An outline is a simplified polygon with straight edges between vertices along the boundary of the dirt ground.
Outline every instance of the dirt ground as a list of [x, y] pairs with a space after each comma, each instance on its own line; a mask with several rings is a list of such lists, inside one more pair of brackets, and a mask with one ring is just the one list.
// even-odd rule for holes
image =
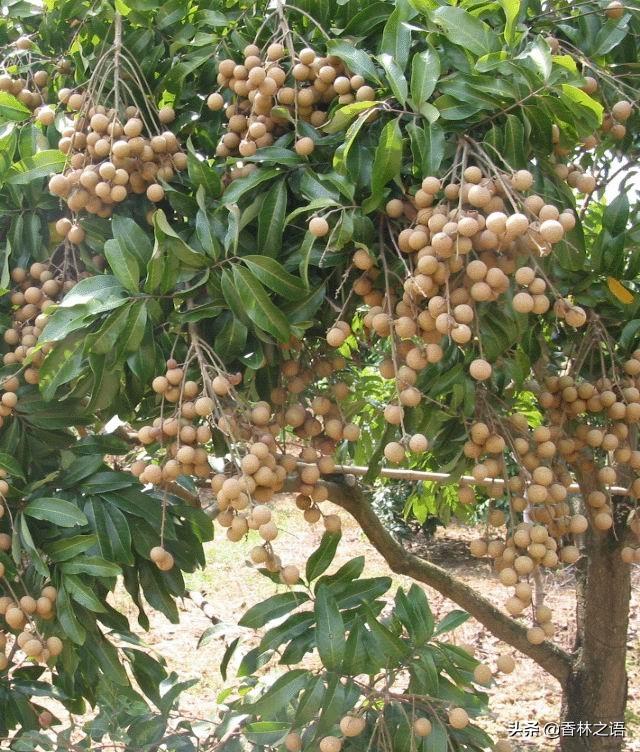
[[[165, 657], [169, 667], [184, 679], [198, 677], [201, 682], [183, 695], [182, 708], [187, 716], [205, 719], [213, 717], [218, 692], [225, 686], [218, 669], [226, 645], [235, 635], [230, 628], [231, 638], [216, 636], [198, 649], [198, 640], [212, 622], [191, 600], [181, 605], [181, 623], [173, 626], [160, 614], [153, 614], [151, 631], [144, 636], [146, 643]], [[254, 533], [247, 541], [231, 545], [217, 527], [218, 539], [207, 546], [208, 567], [187, 577], [188, 587], [204, 596], [214, 614], [231, 627], [248, 607], [276, 592], [277, 586], [256, 572], [247, 561], [248, 550], [258, 541]], [[491, 691], [490, 714], [479, 722], [495, 739], [507, 737], [512, 722], [537, 722], [542, 726], [559, 720], [560, 696], [557, 684], [529, 659], [516, 654], [517, 670], [509, 676], [499, 676]], [[419, 540], [412, 544], [413, 550], [445, 568], [500, 606], [509, 593], [491, 573], [489, 565], [472, 558], [468, 552], [468, 541], [477, 536], [476, 531], [460, 526], [439, 529], [433, 541]], [[275, 546], [284, 563], [297, 564], [302, 570], [307, 556], [316, 548], [322, 535], [322, 525], [308, 526], [291, 503], [284, 498], [278, 501], [278, 523], [282, 531]], [[627, 719], [628, 751], [640, 751], [640, 623], [638, 585], [640, 581], [640, 571], [635, 579], [628, 646], [630, 683]], [[575, 620], [571, 571], [567, 571], [547, 583], [547, 602], [554, 611], [558, 645], [571, 646]], [[336, 508], [343, 520], [343, 535], [333, 568], [358, 555], [366, 556], [365, 576], [389, 574], [387, 564], [372, 547], [350, 516]], [[460, 644], [474, 644], [478, 658], [491, 664], [497, 653], [510, 650], [471, 618], [453, 633], [453, 640]], [[525, 752], [549, 752], [556, 749], [557, 742], [543, 738], [525, 739], [512, 739], [513, 748]], [[440, 618], [457, 606], [433, 590], [425, 588], [434, 614]], [[117, 607], [127, 610], [134, 624], [136, 611], [124, 594], [116, 593]], [[411, 585], [409, 578], [394, 576], [394, 585]]]

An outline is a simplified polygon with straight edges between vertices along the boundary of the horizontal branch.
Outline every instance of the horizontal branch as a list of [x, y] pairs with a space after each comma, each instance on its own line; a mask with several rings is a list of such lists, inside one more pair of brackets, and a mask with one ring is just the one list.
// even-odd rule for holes
[[328, 481], [329, 497], [332, 502], [349, 512], [356, 520], [371, 543], [383, 557], [394, 572], [408, 576], [433, 588], [463, 608], [481, 623], [495, 636], [529, 657], [562, 684], [568, 679], [572, 664], [572, 658], [567, 652], [549, 642], [538, 645], [531, 644], [527, 638], [527, 629], [495, 606], [487, 599], [440, 567], [408, 552], [397, 542], [385, 528], [360, 489], [357, 485], [349, 486], [342, 482]]
[[[467, 485], [492, 486], [505, 486], [505, 480], [488, 478], [478, 481], [472, 476], [463, 475], [457, 478], [447, 473], [411, 470], [403, 468], [392, 468], [382, 467], [378, 472], [378, 476], [401, 480], [430, 481], [443, 484], [452, 483], [459, 483]], [[355, 476], [364, 476], [369, 472], [369, 468], [364, 466], [338, 465], [333, 472], [344, 475], [351, 474]], [[629, 489], [618, 487], [611, 487], [609, 492], [615, 495], [630, 495]], [[580, 487], [577, 483], [573, 483], [566, 489], [570, 493], [580, 493]]]

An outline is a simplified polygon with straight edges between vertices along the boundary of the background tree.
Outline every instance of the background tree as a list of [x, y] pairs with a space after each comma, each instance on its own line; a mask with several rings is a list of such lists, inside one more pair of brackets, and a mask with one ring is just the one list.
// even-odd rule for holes
[[[280, 660], [289, 666], [317, 648], [327, 675], [290, 672], [258, 699], [244, 694], [231, 707], [250, 744], [335, 751], [341, 748], [481, 749], [490, 744], [466, 717], [481, 711], [487, 669], [457, 650], [433, 644], [435, 626], [417, 589], [396, 599], [393, 616], [380, 622], [382, 586], [359, 585], [359, 564], [310, 586], [330, 563], [341, 520], [320, 509], [327, 498], [348, 510], [393, 569], [437, 589], [559, 680], [567, 722], [623, 723], [627, 692], [625, 664], [631, 564], [638, 559], [639, 384], [638, 210], [625, 196], [636, 158], [638, 8], [618, 2], [445, 2], [418, 0], [216, 5], [138, 0], [96, 5], [74, 1], [35, 6], [17, 1], [0, 22], [4, 72], [0, 76], [0, 159], [4, 360], [0, 413], [1, 521], [0, 733], [54, 722], [33, 697], [52, 692], [78, 713], [87, 701], [107, 707], [116, 687], [141, 713], [131, 720], [131, 744], [158, 743], [167, 720], [150, 715], [143, 693], [167, 716], [180, 689], [161, 664], [137, 647], [127, 620], [106, 601], [119, 576], [147, 624], [141, 597], [174, 620], [184, 572], [204, 563], [201, 543], [213, 534], [194, 491], [206, 483], [216, 494], [217, 520], [233, 541], [255, 528], [265, 542], [251, 553], [266, 574], [294, 589], [246, 624], [260, 627], [302, 605], [272, 642], [244, 662], [249, 684], [269, 652], [287, 642]], [[457, 489], [457, 513], [471, 505], [487, 515], [487, 535], [472, 544], [473, 555], [492, 558], [500, 582], [511, 590], [503, 611], [430, 562], [410, 554], [389, 534], [370, 504], [370, 486], [380, 477], [448, 482]], [[323, 521], [328, 536], [304, 578], [277, 554], [277, 517], [268, 503], [283, 488], [294, 488], [308, 524]], [[576, 567], [578, 629], [572, 651], [554, 644], [553, 612], [544, 604], [544, 578], [564, 565]], [[564, 737], [562, 749], [621, 750], [620, 737]], [[136, 447], [128, 430], [105, 436], [104, 426], [115, 415], [136, 431]], [[217, 743], [240, 749], [237, 730], [228, 727]], [[354, 664], [359, 639], [373, 664]], [[344, 586], [361, 594], [344, 602]], [[424, 520], [418, 494], [412, 508]]]

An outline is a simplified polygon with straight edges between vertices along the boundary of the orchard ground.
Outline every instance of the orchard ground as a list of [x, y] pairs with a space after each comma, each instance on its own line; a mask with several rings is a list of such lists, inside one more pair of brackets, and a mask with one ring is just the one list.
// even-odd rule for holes
[[[542, 725], [559, 721], [561, 696], [555, 681], [531, 660], [514, 652], [494, 637], [475, 620], [471, 619], [454, 632], [457, 644], [473, 644], [479, 659], [494, 665], [496, 656], [507, 651], [516, 658], [517, 668], [511, 675], [499, 675], [491, 691], [490, 712], [478, 722], [495, 738], [507, 736], [510, 723], [534, 721]], [[181, 709], [187, 717], [209, 719], [215, 710], [217, 694], [225, 685], [218, 669], [226, 646], [237, 633], [227, 640], [222, 632], [197, 650], [198, 639], [212, 623], [200, 608], [189, 600], [179, 604], [181, 624], [170, 624], [163, 615], [148, 609], [151, 619], [151, 631], [141, 634], [147, 645], [165, 657], [169, 669], [177, 672], [181, 679], [199, 677], [201, 682], [183, 695]], [[207, 568], [187, 577], [187, 588], [201, 593], [219, 619], [229, 626], [230, 634], [240, 614], [252, 605], [276, 592], [276, 586], [248, 564], [248, 552], [258, 539], [253, 531], [242, 543], [229, 543], [217, 526], [217, 539], [206, 546]], [[483, 595], [499, 605], [507, 591], [491, 572], [489, 564], [480, 562], [469, 555], [468, 544], [481, 530], [452, 524], [447, 529], [439, 528], [435, 538], [428, 542], [420, 535], [407, 544], [413, 551], [444, 567]], [[284, 563], [293, 563], [303, 568], [306, 555], [317, 547], [322, 535], [322, 525], [310, 526], [304, 522], [291, 497], [279, 494], [275, 501], [280, 529], [279, 552]], [[629, 698], [626, 719], [629, 752], [640, 751], [640, 569], [635, 569], [628, 644]], [[366, 559], [365, 576], [387, 575], [390, 571], [381, 556], [373, 549], [351, 517], [328, 503], [326, 511], [340, 514], [343, 521], [343, 535], [332, 570], [354, 556], [364, 555]], [[554, 620], [558, 627], [557, 643], [566, 649], [571, 647], [574, 630], [573, 570], [569, 567], [558, 577], [547, 581], [547, 603], [554, 611]], [[557, 747], [552, 739], [512, 739], [515, 750], [526, 752], [550, 752]], [[431, 588], [425, 588], [434, 614], [441, 618], [456, 606]], [[122, 589], [114, 595], [118, 607], [135, 623], [136, 610]], [[394, 576], [394, 589], [399, 585], [411, 585], [410, 578]], [[245, 644], [245, 651], [258, 643], [250, 639]], [[230, 674], [232, 680], [234, 665], [232, 661]]]

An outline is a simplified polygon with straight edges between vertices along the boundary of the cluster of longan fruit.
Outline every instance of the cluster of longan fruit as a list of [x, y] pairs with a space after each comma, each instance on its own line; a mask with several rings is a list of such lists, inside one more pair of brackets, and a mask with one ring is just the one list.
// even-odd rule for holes
[[[375, 91], [366, 85], [362, 76], [349, 76], [342, 61], [334, 56], [322, 57], [310, 48], [301, 49], [292, 60], [283, 43], [275, 42], [268, 46], [264, 55], [256, 45], [248, 45], [244, 50], [244, 59], [240, 64], [231, 59], [221, 60], [217, 79], [219, 86], [232, 92], [235, 101], [229, 104], [220, 92], [215, 92], [208, 97], [207, 104], [212, 111], [223, 110], [228, 123], [227, 130], [217, 147], [216, 154], [220, 157], [239, 156], [247, 158], [253, 156], [258, 149], [272, 145], [275, 139], [291, 129], [291, 121], [285, 114], [318, 127], [327, 121], [327, 111], [336, 99], [341, 105], [356, 101], [374, 100]], [[304, 136], [296, 139], [294, 149], [300, 155], [307, 156], [313, 152], [315, 146], [312, 137]], [[287, 111], [279, 113], [272, 111], [275, 106]]]
[[[171, 182], [176, 172], [187, 168], [187, 159], [176, 136], [169, 130], [153, 135], [147, 132], [145, 120], [136, 106], [129, 106], [124, 109], [124, 118], [113, 109], [92, 102], [89, 95], [62, 88], [58, 95], [60, 101], [76, 114], [72, 124], [63, 129], [58, 146], [68, 157], [68, 167], [63, 173], [52, 176], [49, 182], [49, 192], [64, 199], [72, 212], [84, 211], [103, 217], [110, 217], [115, 206], [124, 201], [132, 194], [144, 195], [155, 204], [164, 199], [165, 192], [159, 181]], [[165, 106], [157, 115], [162, 126], [175, 120], [175, 110]], [[68, 237], [73, 242], [81, 242], [83, 237]]]
[[625, 124], [633, 114], [633, 107], [632, 103], [626, 100], [620, 100], [613, 105], [610, 112], [604, 117], [602, 125], [602, 131], [611, 135], [617, 141], [624, 139], [627, 133], [627, 128]]
[[[498, 539], [489, 540], [479, 539], [470, 543], [470, 552], [477, 557], [490, 556], [501, 583], [505, 586], [514, 588], [513, 595], [506, 600], [505, 607], [511, 616], [520, 617], [530, 606], [533, 610], [535, 624], [527, 631], [527, 637], [532, 644], [539, 644], [555, 634], [551, 609], [542, 604], [531, 606], [535, 595], [533, 586], [528, 580], [536, 568], [543, 566], [550, 570], [559, 566], [558, 545], [545, 525], [524, 522], [519, 524], [505, 542]], [[567, 545], [562, 550], [562, 560], [566, 563], [574, 563], [579, 555], [576, 547]]]
[[13, 95], [23, 104], [35, 113], [39, 120], [39, 114], [43, 109], [47, 96], [47, 92], [45, 88], [49, 82], [49, 74], [44, 70], [39, 70], [32, 72], [27, 72], [25, 77], [14, 77], [8, 73], [4, 73], [0, 74], [0, 90]]
[[[345, 743], [350, 739], [360, 736], [366, 729], [366, 719], [361, 715], [354, 712], [344, 716], [340, 719], [339, 726], [341, 736], [333, 735], [324, 736], [319, 743], [319, 752], [341, 752]], [[470, 722], [468, 714], [463, 708], [451, 707], [447, 712], [446, 721], [451, 728], [460, 730], [466, 728]], [[428, 718], [421, 716], [416, 717], [414, 712], [411, 725], [413, 738], [422, 739], [430, 735], [433, 729], [432, 723]], [[300, 752], [303, 748], [303, 739], [300, 733], [292, 730], [283, 741], [286, 752]]]
[[[511, 304], [517, 313], [542, 315], [551, 308], [548, 286], [534, 259], [545, 255], [575, 226], [576, 218], [571, 210], [560, 211], [536, 194], [522, 195], [533, 187], [533, 176], [527, 169], [508, 173], [484, 171], [474, 164], [463, 169], [461, 177], [444, 185], [437, 177], [427, 176], [414, 196], [406, 199], [391, 199], [385, 209], [394, 226], [407, 224], [394, 239], [399, 253], [409, 261], [399, 301], [392, 290], [380, 289], [381, 273], [375, 256], [362, 247], [353, 254], [353, 267], [362, 274], [353, 282], [352, 290], [368, 307], [363, 319], [365, 333], [394, 340], [393, 358], [381, 364], [383, 377], [396, 380], [397, 399], [385, 409], [385, 420], [402, 426], [405, 408], [420, 404], [422, 394], [415, 385], [420, 371], [443, 360], [445, 337], [462, 347], [479, 339], [480, 356], [469, 362], [469, 373], [477, 382], [491, 378], [492, 366], [482, 355], [481, 333], [477, 329], [477, 304], [496, 301], [513, 289]], [[384, 456], [393, 463], [405, 461], [407, 447], [412, 451], [425, 451], [429, 446], [424, 436], [408, 437], [403, 433], [402, 440], [388, 444]], [[553, 309], [573, 327], [586, 323], [586, 313], [562, 298]], [[347, 321], [339, 320], [327, 331], [327, 343], [332, 347], [341, 347], [352, 333]], [[309, 231], [318, 236], [326, 235], [330, 227], [325, 217], [311, 217]], [[533, 266], [520, 265], [522, 256], [533, 258]]]
[[[515, 587], [515, 594], [505, 602], [508, 612], [519, 617], [531, 603], [531, 588], [526, 579], [540, 566], [553, 570], [559, 563], [574, 564], [580, 556], [579, 548], [573, 541], [592, 527], [596, 532], [605, 533], [614, 527], [614, 512], [610, 497], [616, 483], [625, 483], [632, 498], [640, 497], [640, 477], [630, 481], [627, 469], [635, 476], [640, 472], [640, 452], [632, 447], [632, 431], [640, 420], [640, 350], [621, 364], [626, 377], [618, 381], [604, 376], [592, 382], [567, 375], [545, 377], [538, 392], [538, 400], [550, 424], [531, 429], [525, 416], [514, 413], [501, 428], [521, 471], [506, 481], [511, 512], [525, 514], [529, 520], [518, 525], [506, 541], [478, 539], [470, 545], [473, 556], [493, 558], [501, 583]], [[585, 496], [585, 514], [573, 512], [567, 499], [573, 479], [567, 467], [581, 458], [587, 451], [590, 473], [597, 486]], [[475, 480], [488, 486], [489, 496], [500, 496], [501, 488], [490, 481], [507, 476], [503, 462], [491, 464], [485, 459], [471, 470]], [[539, 604], [533, 611], [538, 625], [529, 630], [529, 640], [537, 644], [553, 634], [550, 610]], [[475, 447], [479, 436], [489, 434], [488, 426], [482, 422], [471, 425], [471, 439], [464, 447], [466, 456], [475, 458], [481, 454]], [[637, 547], [628, 544], [620, 553], [627, 564], [640, 561]], [[506, 518], [500, 510], [493, 509], [489, 512], [488, 525], [496, 527], [505, 524]], [[640, 539], [640, 521], [632, 514], [627, 522], [632, 532]]]
[[[42, 663], [46, 663], [60, 655], [63, 649], [63, 643], [56, 635], [45, 638], [38, 632], [35, 620], [51, 621], [55, 616], [55, 604], [57, 596], [56, 588], [50, 585], [43, 588], [37, 599], [30, 595], [24, 595], [16, 602], [12, 596], [0, 596], [0, 615], [5, 621], [8, 633], [0, 629], [0, 672], [5, 671], [9, 666], [9, 659], [6, 654], [9, 633], [14, 636], [18, 647], [26, 657]], [[4, 575], [4, 566], [0, 561], [0, 580]]]
[[71, 280], [63, 281], [60, 275], [46, 263], [34, 262], [28, 270], [20, 267], [14, 268], [11, 273], [12, 280], [16, 285], [10, 295], [12, 325], [4, 331], [3, 338], [10, 350], [3, 355], [3, 365], [20, 365], [27, 361], [23, 370], [13, 376], [5, 378], [0, 382], [0, 388], [4, 393], [0, 398], [0, 427], [2, 424], [2, 418], [8, 416], [15, 407], [18, 400], [17, 392], [22, 379], [28, 384], [37, 384], [39, 380], [38, 368], [53, 345], [47, 343], [38, 349], [38, 339], [46, 325], [48, 308], [57, 303], [76, 283]]

